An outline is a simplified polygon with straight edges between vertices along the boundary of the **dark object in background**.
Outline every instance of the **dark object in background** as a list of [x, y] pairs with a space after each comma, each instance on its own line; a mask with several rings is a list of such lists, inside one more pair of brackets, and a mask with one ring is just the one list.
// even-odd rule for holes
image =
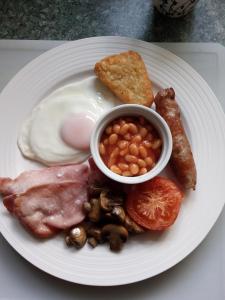
[[155, 6], [159, 12], [169, 17], [176, 18], [178, 18], [184, 16], [190, 12], [194, 7], [195, 5], [199, 0], [153, 0]]

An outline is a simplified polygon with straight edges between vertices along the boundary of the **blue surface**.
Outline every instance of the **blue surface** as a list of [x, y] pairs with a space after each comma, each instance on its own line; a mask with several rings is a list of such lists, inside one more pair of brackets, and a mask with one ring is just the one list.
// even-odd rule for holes
[[185, 17], [178, 19], [170, 19], [159, 14], [154, 8], [151, 0], [44, 0], [0, 0], [0, 39], [39, 39], [62, 40], [73, 40], [86, 37], [105, 35], [117, 35], [133, 37], [144, 40], [154, 42], [217, 42], [225, 45], [225, 5], [224, 0], [200, 0], [193, 11]]

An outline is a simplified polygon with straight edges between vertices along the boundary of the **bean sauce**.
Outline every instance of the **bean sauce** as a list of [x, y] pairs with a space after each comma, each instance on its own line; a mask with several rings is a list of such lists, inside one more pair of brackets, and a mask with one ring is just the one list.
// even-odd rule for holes
[[99, 147], [99, 152], [102, 159], [106, 166], [114, 173], [124, 176], [137, 176], [145, 174], [152, 169], [160, 158], [162, 147], [162, 141], [158, 133], [151, 123], [142, 117], [121, 117], [111, 122], [105, 129], [101, 137]]

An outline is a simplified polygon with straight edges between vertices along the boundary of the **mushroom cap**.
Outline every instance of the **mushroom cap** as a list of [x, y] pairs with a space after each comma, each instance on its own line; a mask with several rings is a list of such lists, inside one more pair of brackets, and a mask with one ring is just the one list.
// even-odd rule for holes
[[130, 215], [126, 215], [125, 217], [124, 224], [125, 228], [129, 231], [127, 232], [139, 234], [140, 233], [142, 233], [146, 230], [140, 226], [133, 220], [128, 216]]
[[100, 205], [101, 209], [107, 212], [110, 212], [115, 206], [119, 206], [123, 204], [123, 198], [118, 195], [115, 195], [111, 193], [107, 190], [103, 190], [100, 194]]
[[71, 229], [69, 235], [70, 242], [77, 248], [82, 248], [84, 245], [87, 239], [86, 231], [85, 230], [82, 226], [78, 226]]
[[125, 242], [126, 241], [128, 237], [128, 233], [127, 229], [124, 226], [120, 225], [112, 224], [108, 224], [104, 226], [103, 226], [102, 230], [102, 234], [104, 237], [111, 238], [112, 236], [116, 236], [120, 237], [123, 242]]

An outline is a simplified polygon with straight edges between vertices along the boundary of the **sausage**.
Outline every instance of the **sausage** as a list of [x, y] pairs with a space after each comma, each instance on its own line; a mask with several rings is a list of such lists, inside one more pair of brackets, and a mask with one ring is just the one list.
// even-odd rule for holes
[[182, 122], [180, 114], [180, 110], [178, 105], [175, 99], [175, 92], [172, 87], [164, 90], [159, 91], [155, 97], [156, 111], [164, 118], [168, 125], [171, 131], [173, 142], [173, 146], [172, 153], [170, 161], [173, 169], [177, 178], [182, 185], [186, 189], [191, 189], [195, 190], [197, 173], [196, 172], [196, 168], [190, 144], [186, 135]]

